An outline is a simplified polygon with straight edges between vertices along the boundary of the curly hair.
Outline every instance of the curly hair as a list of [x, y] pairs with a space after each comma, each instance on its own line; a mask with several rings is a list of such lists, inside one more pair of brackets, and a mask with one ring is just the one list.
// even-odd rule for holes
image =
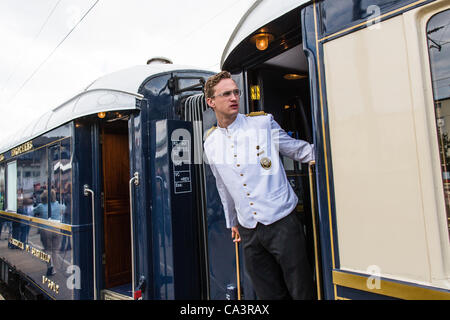
[[231, 79], [231, 74], [227, 71], [223, 71], [219, 73], [208, 78], [207, 82], [205, 83], [204, 92], [206, 98], [211, 98], [214, 96], [215, 92], [214, 88], [221, 80], [226, 79]]

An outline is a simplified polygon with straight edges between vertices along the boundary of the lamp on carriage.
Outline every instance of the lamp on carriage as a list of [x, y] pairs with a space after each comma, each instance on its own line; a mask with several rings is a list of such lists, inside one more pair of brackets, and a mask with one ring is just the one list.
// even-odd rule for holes
[[288, 74], [283, 75], [284, 79], [289, 80], [296, 80], [303, 79], [307, 78], [307, 75], [302, 74], [288, 73]]
[[266, 32], [262, 32], [252, 36], [251, 40], [255, 43], [257, 49], [261, 51], [263, 51], [267, 49], [269, 44], [274, 40], [274, 36], [271, 34]]
[[100, 119], [102, 119], [106, 117], [106, 112], [100, 112], [97, 114]]

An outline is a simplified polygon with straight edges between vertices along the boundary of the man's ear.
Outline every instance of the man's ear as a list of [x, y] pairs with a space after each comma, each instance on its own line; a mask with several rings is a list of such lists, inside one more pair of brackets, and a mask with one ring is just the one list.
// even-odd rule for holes
[[211, 98], [207, 98], [206, 101], [210, 108], [211, 107], [213, 110], [215, 106], [214, 100]]

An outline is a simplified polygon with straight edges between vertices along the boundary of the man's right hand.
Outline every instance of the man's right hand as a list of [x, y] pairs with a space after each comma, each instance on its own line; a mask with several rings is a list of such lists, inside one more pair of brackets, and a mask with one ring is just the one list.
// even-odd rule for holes
[[240, 242], [241, 240], [238, 228], [239, 227], [235, 226], [231, 228], [232, 232], [231, 237], [232, 235], [233, 241], [234, 242]]

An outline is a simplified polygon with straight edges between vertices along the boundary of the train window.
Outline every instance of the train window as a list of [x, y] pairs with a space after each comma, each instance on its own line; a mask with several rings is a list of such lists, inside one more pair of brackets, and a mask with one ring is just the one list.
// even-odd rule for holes
[[430, 19], [427, 25], [427, 30], [428, 47], [431, 71], [436, 121], [442, 173], [446, 209], [448, 218], [450, 219], [450, 138], [449, 134], [450, 126], [450, 22], [450, 10], [446, 10], [435, 15]]
[[50, 173], [51, 196], [50, 217], [51, 219], [60, 221], [65, 211], [65, 207], [63, 203], [62, 204], [61, 193], [62, 186], [61, 179], [61, 174], [63, 166], [61, 160], [61, 147], [59, 142], [58, 144], [49, 148], [49, 162], [51, 170]]
[[65, 139], [48, 148], [48, 161], [50, 170], [49, 174], [51, 191], [49, 200], [50, 202], [49, 218], [60, 221], [64, 223], [71, 223], [71, 173], [70, 150], [70, 139]]
[[7, 163], [7, 168], [7, 210], [12, 211], [17, 211], [17, 192], [16, 194], [17, 186], [17, 161]]
[[0, 165], [0, 210], [4, 210], [5, 202], [5, 167], [2, 165]]
[[48, 219], [48, 191], [47, 193], [48, 177], [47, 150], [44, 148], [34, 150], [34, 151], [28, 154], [28, 160], [26, 161], [21, 157], [18, 159], [19, 163], [24, 162], [22, 165], [25, 169], [31, 171], [31, 175], [20, 183], [22, 184], [24, 191], [24, 195], [27, 200], [25, 201], [27, 206], [29, 206], [29, 199], [31, 198], [33, 212], [31, 215], [41, 218]]
[[32, 215], [33, 207], [33, 173], [34, 169], [33, 164], [33, 152], [29, 152], [22, 155], [17, 159], [17, 213], [23, 214], [28, 216]]
[[70, 139], [66, 139], [61, 141], [60, 152], [60, 164], [61, 162], [60, 171], [60, 205], [63, 206], [64, 210], [61, 214], [61, 222], [66, 223], [71, 223], [71, 198], [72, 192], [71, 188], [72, 176], [71, 166], [70, 147]]

